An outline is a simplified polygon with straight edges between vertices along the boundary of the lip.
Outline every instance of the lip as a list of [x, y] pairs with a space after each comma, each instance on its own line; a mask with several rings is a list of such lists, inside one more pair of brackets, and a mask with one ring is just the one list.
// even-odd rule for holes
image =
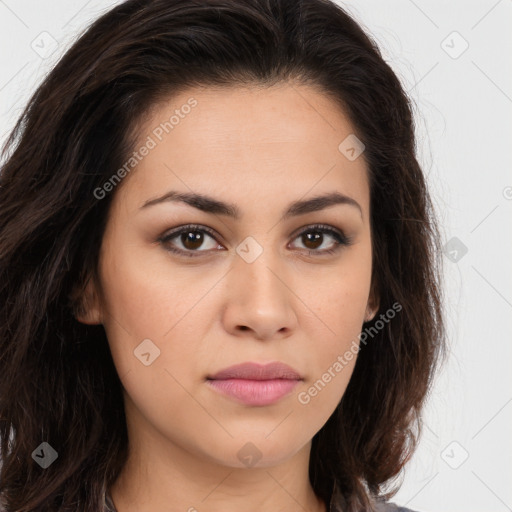
[[248, 405], [258, 406], [271, 405], [290, 393], [293, 389], [303, 378], [299, 373], [289, 366], [280, 362], [276, 362], [263, 365], [256, 363], [249, 362], [229, 367], [207, 378], [207, 384], [216, 391]]
[[274, 362], [266, 364], [262, 364], [251, 362], [247, 362], [240, 364], [231, 366], [222, 370], [211, 376], [206, 377], [213, 380], [236, 379], [265, 380], [276, 379], [302, 380], [302, 376], [298, 372], [288, 365], [281, 362]]

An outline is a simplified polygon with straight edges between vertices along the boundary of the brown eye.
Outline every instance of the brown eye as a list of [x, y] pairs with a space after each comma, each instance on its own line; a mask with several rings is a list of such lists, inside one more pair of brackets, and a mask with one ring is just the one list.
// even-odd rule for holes
[[[316, 254], [320, 255], [325, 254], [332, 254], [338, 250], [343, 246], [351, 245], [351, 239], [343, 234], [343, 233], [328, 226], [320, 225], [315, 226], [311, 226], [299, 233], [296, 239], [300, 238], [302, 243], [309, 254]], [[334, 244], [331, 241], [330, 248], [318, 249], [326, 242], [326, 234], [328, 238], [334, 239]]]
[[312, 232], [308, 232], [301, 235], [302, 236], [302, 240], [305, 246], [309, 249], [317, 249], [323, 240], [323, 234], [319, 234], [318, 232], [312, 234]]
[[180, 240], [182, 244], [186, 249], [191, 250], [199, 249], [204, 242], [204, 238], [203, 234], [199, 231], [189, 231], [180, 233]]
[[[216, 242], [214, 232], [204, 227], [187, 226], [175, 230], [163, 236], [158, 240], [168, 251], [188, 256], [199, 256], [204, 253], [221, 246]], [[210, 247], [207, 246], [208, 239], [210, 239]]]

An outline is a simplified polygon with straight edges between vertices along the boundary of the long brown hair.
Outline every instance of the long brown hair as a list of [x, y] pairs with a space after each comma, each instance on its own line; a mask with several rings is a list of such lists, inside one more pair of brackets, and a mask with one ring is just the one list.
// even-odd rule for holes
[[[434, 372], [445, 350], [440, 281], [440, 236], [424, 176], [415, 155], [415, 138], [411, 103], [389, 65], [383, 59], [376, 44], [344, 10], [327, 0], [127, 0], [100, 17], [70, 48], [36, 90], [5, 143], [0, 178], [0, 424], [1, 450], [0, 497], [8, 511], [99, 511], [103, 490], [114, 482], [127, 458], [127, 435], [121, 384], [112, 360], [103, 326], [82, 325], [74, 317], [73, 294], [96, 270], [103, 232], [114, 191], [100, 200], [94, 192], [116, 172], [132, 152], [138, 124], [156, 102], [192, 85], [272, 84], [289, 79], [315, 85], [341, 105], [365, 146], [370, 182], [374, 288], [380, 299], [380, 314], [398, 303], [403, 309], [361, 349], [351, 379], [339, 406], [313, 439], [309, 473], [314, 492], [329, 504], [334, 483], [342, 490], [351, 512], [369, 507], [374, 496], [391, 497], [397, 490], [390, 487], [416, 447], [421, 428], [420, 412], [431, 387]], [[45, 441], [58, 452], [58, 458], [45, 470], [33, 461], [33, 452]]]

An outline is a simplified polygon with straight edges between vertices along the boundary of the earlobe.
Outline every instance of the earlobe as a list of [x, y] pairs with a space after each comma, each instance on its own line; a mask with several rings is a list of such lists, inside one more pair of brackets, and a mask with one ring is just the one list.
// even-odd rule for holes
[[372, 320], [375, 317], [377, 310], [369, 306], [367, 306], [365, 315], [364, 320], [364, 322], [368, 322]]
[[376, 280], [373, 280], [372, 283], [368, 301], [367, 304], [364, 320], [364, 322], [368, 322], [372, 320], [376, 315], [379, 309], [380, 305], [379, 294], [378, 295]]
[[84, 286], [75, 288], [70, 297], [74, 316], [78, 322], [90, 325], [97, 325], [103, 323], [99, 298], [95, 284], [92, 278], [89, 277]]

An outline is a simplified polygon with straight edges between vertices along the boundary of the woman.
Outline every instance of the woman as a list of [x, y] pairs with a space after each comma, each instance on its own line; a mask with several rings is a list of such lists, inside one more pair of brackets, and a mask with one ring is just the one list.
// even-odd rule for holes
[[411, 108], [402, 87], [372, 41], [340, 7], [326, 0], [129, 0], [103, 15], [78, 39], [35, 92], [4, 147], [5, 162], [0, 175], [0, 322], [1, 500], [6, 511], [157, 511], [169, 510], [322, 511], [401, 510], [388, 501], [397, 490], [392, 484], [415, 449], [421, 426], [420, 414], [444, 345], [438, 252], [439, 237], [424, 177], [416, 158]]

